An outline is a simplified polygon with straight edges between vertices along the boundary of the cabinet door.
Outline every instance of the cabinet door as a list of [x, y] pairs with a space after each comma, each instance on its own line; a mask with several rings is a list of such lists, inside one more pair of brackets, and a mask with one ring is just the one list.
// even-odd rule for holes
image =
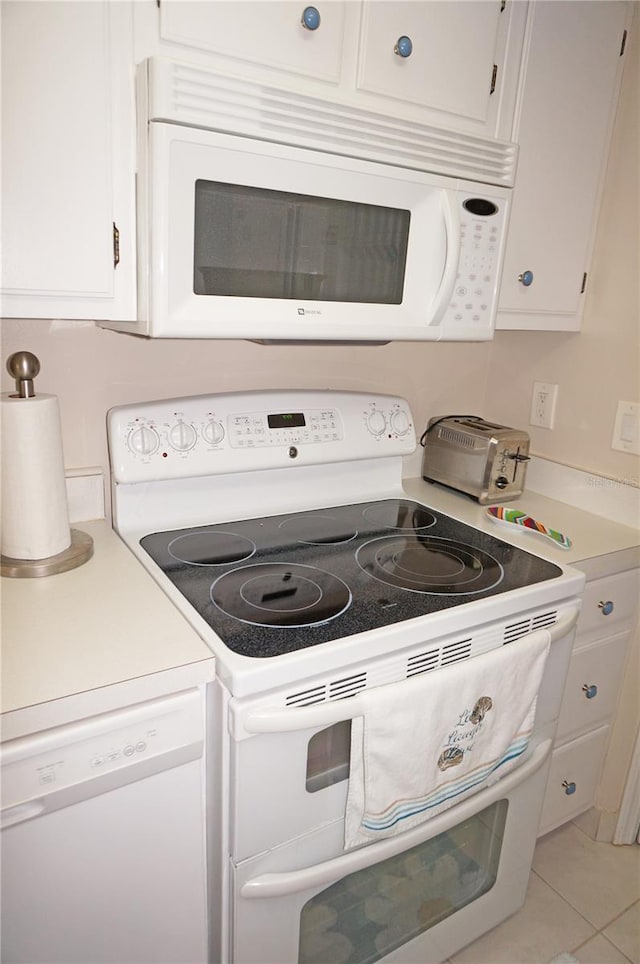
[[[2, 25], [2, 308], [4, 316], [94, 319], [135, 317], [134, 214], [134, 161], [125, 143], [128, 135], [126, 109], [130, 99], [131, 140], [133, 144], [133, 96], [128, 59], [130, 54], [119, 28], [127, 26], [127, 4], [48, 2], [5, 2], [1, 3]], [[120, 265], [114, 269], [114, 222], [120, 233]], [[111, 54], [117, 42], [111, 31], [118, 32], [117, 51], [126, 66], [118, 71]]]
[[496, 328], [579, 330], [584, 299], [583, 286], [591, 255], [598, 207], [621, 74], [621, 48], [629, 5], [614, 0], [539, 0], [531, 6], [523, 69], [521, 94], [513, 139], [519, 143], [520, 149]]
[[[248, 0], [240, 3], [235, 0], [220, 0], [210, 3], [188, 0], [160, 0], [160, 39], [241, 61], [265, 66], [335, 83], [339, 82], [342, 58], [344, 3], [333, 0], [312, 5], [290, 0]], [[317, 20], [311, 18], [306, 28], [302, 20], [305, 9], [317, 11]]]
[[[360, 89], [436, 109], [452, 119], [472, 120], [484, 124], [489, 114], [493, 73], [501, 15], [501, 3], [497, 0], [472, 0], [468, 2], [408, 2], [390, 0], [365, 4], [363, 13], [358, 83]], [[403, 47], [400, 37], [411, 42]]]

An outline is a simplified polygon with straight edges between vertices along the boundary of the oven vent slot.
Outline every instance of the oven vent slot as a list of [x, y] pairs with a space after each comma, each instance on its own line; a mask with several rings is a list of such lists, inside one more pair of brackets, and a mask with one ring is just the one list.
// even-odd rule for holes
[[533, 631], [555, 624], [558, 615], [557, 611], [548, 611], [506, 626], [504, 631], [503, 644], [510, 643]]
[[471, 655], [471, 647], [472, 637], [453, 643], [445, 645], [442, 649], [442, 656], [441, 665], [446, 665], [466, 659]]
[[287, 706], [306, 706], [325, 701], [327, 699], [326, 692], [326, 686], [323, 684], [298, 693], [287, 695], [285, 702]]
[[558, 615], [557, 611], [552, 611], [532, 617], [532, 630], [543, 628], [555, 624], [557, 620]]
[[358, 692], [366, 687], [367, 683], [367, 674], [364, 672], [353, 676], [331, 682], [329, 688], [329, 700], [340, 699], [355, 695]]
[[426, 672], [435, 668], [439, 665], [440, 650], [439, 648], [410, 657], [407, 662], [407, 678]]

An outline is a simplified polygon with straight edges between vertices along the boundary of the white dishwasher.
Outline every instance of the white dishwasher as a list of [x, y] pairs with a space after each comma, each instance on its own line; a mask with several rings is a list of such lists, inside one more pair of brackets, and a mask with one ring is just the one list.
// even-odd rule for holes
[[7, 741], [0, 748], [2, 787], [2, 964], [198, 964], [207, 960], [207, 896], [205, 842], [205, 689], [197, 687]]

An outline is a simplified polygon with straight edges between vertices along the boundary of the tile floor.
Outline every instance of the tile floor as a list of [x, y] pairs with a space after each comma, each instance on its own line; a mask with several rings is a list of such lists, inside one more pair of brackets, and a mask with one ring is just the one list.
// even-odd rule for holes
[[547, 964], [560, 955], [570, 955], [581, 964], [640, 964], [640, 845], [618, 846], [595, 841], [574, 824], [570, 823], [540, 838], [537, 844], [526, 902], [518, 913], [490, 932], [452, 957], [451, 964]]

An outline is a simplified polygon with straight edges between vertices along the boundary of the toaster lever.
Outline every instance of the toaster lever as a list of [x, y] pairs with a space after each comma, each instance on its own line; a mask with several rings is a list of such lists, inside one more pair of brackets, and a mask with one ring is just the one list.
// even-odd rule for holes
[[517, 464], [530, 461], [530, 456], [522, 454], [519, 447], [515, 453], [509, 452], [505, 453], [507, 457], [515, 462], [513, 476], [513, 480], [515, 483], [518, 465]]

